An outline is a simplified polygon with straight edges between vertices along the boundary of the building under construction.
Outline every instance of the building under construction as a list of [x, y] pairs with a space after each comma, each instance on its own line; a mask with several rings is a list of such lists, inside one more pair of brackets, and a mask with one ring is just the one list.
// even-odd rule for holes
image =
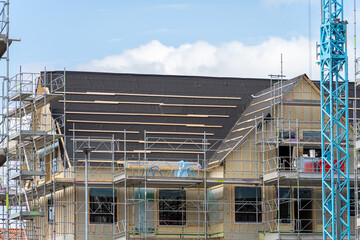
[[[1, 188], [3, 239], [85, 239], [86, 233], [92, 239], [322, 239], [321, 170], [320, 95], [318, 82], [312, 82], [305, 74], [289, 80], [275, 79], [251, 79], [99, 73], [59, 71], [44, 72], [38, 74], [20, 73], [9, 80], [8, 103], [3, 106], [4, 119], [3, 128], [8, 140], [4, 142], [3, 180]], [[352, 203], [351, 210], [354, 239], [356, 232], [356, 217], [354, 164], [350, 164], [350, 170]]]
[[[264, 79], [126, 74], [62, 71], [31, 73], [21, 72], [11, 78], [9, 71], [9, 45], [16, 40], [9, 39], [9, 1], [0, 1], [0, 53], [2, 66], [2, 102], [0, 169], [1, 174], [0, 197], [0, 239], [53, 240], [97, 239], [101, 240], [140, 239], [217, 239], [276, 240], [285, 239], [310, 240], [323, 239], [322, 171], [331, 168], [322, 160], [321, 103], [320, 83], [309, 79], [305, 74], [286, 80], [281, 76]], [[341, 166], [339, 171], [350, 175], [350, 191], [351, 239], [359, 239], [359, 219], [358, 161], [360, 145], [357, 108], [360, 92], [356, 93], [356, 83], [349, 86], [350, 124], [350, 164]], [[336, 144], [345, 145], [349, 142], [339, 140]], [[342, 124], [347, 125], [344, 117]]]

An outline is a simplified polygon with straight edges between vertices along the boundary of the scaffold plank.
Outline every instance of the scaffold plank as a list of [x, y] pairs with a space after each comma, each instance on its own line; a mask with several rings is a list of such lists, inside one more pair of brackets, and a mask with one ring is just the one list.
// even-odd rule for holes
[[44, 212], [32, 211], [20, 211], [16, 213], [10, 215], [10, 219], [15, 220], [21, 220], [19, 219], [26, 220], [32, 220], [36, 217], [44, 217], [45, 215], [45, 213]]

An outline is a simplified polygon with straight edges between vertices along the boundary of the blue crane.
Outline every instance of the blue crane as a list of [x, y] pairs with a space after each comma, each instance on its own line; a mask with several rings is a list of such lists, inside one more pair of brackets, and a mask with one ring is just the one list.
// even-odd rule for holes
[[319, 46], [320, 50], [321, 84], [321, 129], [322, 151], [322, 192], [323, 224], [323, 239], [330, 239], [335, 240], [350, 239], [350, 209], [349, 168], [349, 135], [348, 90], [348, 65], [346, 39], [346, 26], [347, 22], [344, 19], [343, 0], [321, 0], [322, 20], [320, 29], [321, 33], [321, 38]]

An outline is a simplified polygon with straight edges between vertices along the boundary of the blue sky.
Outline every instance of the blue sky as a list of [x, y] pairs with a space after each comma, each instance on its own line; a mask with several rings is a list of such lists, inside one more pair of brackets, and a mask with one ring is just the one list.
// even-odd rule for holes
[[[20, 43], [14, 43], [11, 49], [11, 69], [14, 74], [21, 64], [27, 71], [38, 71], [45, 67], [52, 69], [84, 70], [128, 72], [239, 76], [252, 76], [252, 72], [231, 70], [230, 65], [237, 66], [225, 59], [232, 58], [241, 64], [242, 54], [245, 59], [254, 51], [254, 57], [261, 54], [259, 64], [265, 66], [271, 58], [280, 64], [280, 54], [284, 53], [284, 70], [297, 75], [295, 60], [289, 55], [296, 55], [293, 50], [299, 43], [299, 56], [302, 66], [298, 69], [299, 74], [309, 70], [308, 44], [309, 30], [309, 0], [254, 0], [250, 1], [240, 0], [181, 0], [105, 0], [101, 1], [89, 0], [67, 0], [55, 1], [43, 0], [29, 1], [11, 1], [11, 38], [21, 38]], [[311, 0], [311, 30], [312, 42], [319, 39], [320, 1]], [[202, 63], [207, 59], [199, 59], [195, 68], [181, 67], [185, 60], [194, 57], [188, 54], [184, 57], [185, 51], [196, 52], [205, 55], [212, 51], [209, 56], [214, 58], [212, 63]], [[265, 77], [271, 73], [278, 73], [281, 67], [269, 63], [268, 73], [253, 73], [254, 77]], [[234, 42], [237, 43], [239, 60], [230, 53]], [[150, 57], [157, 58], [157, 50], [162, 48], [163, 58], [154, 60]], [[274, 49], [271, 44], [282, 41], [285, 46], [283, 52], [280, 44]], [[168, 67], [164, 61], [169, 62], [169, 55], [175, 67]], [[110, 62], [118, 61], [115, 66], [108, 67]], [[353, 5], [349, 5], [347, 10], [351, 13]], [[267, 47], [275, 50], [267, 52]], [[313, 63], [314, 73], [317, 66]], [[315, 41], [312, 46], [315, 52]], [[265, 53], [273, 56], [265, 56]]]

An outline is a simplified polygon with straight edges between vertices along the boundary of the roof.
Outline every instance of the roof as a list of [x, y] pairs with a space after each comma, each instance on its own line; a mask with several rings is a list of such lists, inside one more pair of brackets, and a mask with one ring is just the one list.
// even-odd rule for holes
[[[138, 152], [144, 149], [144, 143], [139, 141], [143, 140], [145, 131], [149, 141], [161, 138], [167, 141], [177, 142], [187, 138], [197, 138], [201, 142], [205, 132], [207, 139], [224, 139], [252, 100], [251, 94], [258, 92], [269, 87], [270, 83], [269, 79], [236, 78], [154, 75], [75, 72], [74, 72], [66, 72], [66, 135], [71, 137], [75, 131], [76, 137], [113, 137], [117, 139], [123, 139], [123, 129], [134, 134], [127, 134], [127, 149], [128, 157], [138, 158]], [[159, 144], [150, 146], [156, 148], [146, 157], [156, 159], [160, 157], [168, 159], [195, 160], [199, 158], [198, 153], [202, 146], [196, 145], [192, 146], [186, 145], [187, 152], [194, 152], [194, 154], [174, 154], [175, 151], [180, 149], [178, 145], [172, 146], [172, 152], [160, 152], [164, 145], [159, 146]], [[56, 114], [63, 111], [63, 105], [61, 101], [51, 105], [51, 111]], [[121, 159], [123, 148], [122, 142], [116, 146], [117, 154], [114, 159]], [[102, 154], [93, 152], [90, 158], [99, 160], [110, 157]], [[72, 152], [72, 141], [67, 141], [67, 151]], [[82, 151], [76, 158], [84, 159]], [[175, 132], [182, 134], [168, 134]]]
[[[268, 99], [273, 97], [270, 85], [270, 79], [236, 78], [218, 77], [184, 76], [82, 72], [66, 71], [66, 126], [65, 133], [68, 138], [66, 147], [69, 153], [73, 151], [72, 135], [83, 139], [104, 137], [118, 139], [124, 139], [124, 130], [126, 130], [126, 146], [127, 158], [136, 160], [143, 157], [145, 147], [148, 160], [175, 160], [197, 161], [203, 159], [203, 141], [205, 134], [208, 147], [206, 158], [213, 162], [223, 159], [232, 149], [240, 144], [245, 137], [254, 127], [252, 119], [269, 114], [270, 108]], [[104, 145], [91, 154], [91, 160], [98, 160], [111, 159], [109, 145]], [[116, 160], [122, 159], [125, 146], [123, 141], [117, 141], [114, 147]], [[284, 94], [306, 75], [302, 75], [286, 81], [282, 89]], [[64, 112], [63, 102], [51, 103], [51, 110], [54, 114]], [[85, 159], [82, 150], [75, 153], [75, 159]], [[280, 87], [276, 92], [277, 96], [281, 94]], [[313, 86], [317, 87], [319, 83], [315, 81]], [[78, 149], [88, 144], [78, 145]], [[49, 73], [62, 73], [62, 70]], [[351, 89], [348, 96], [353, 96]], [[143, 141], [146, 134], [146, 143]], [[349, 89], [353, 87], [350, 83]]]

